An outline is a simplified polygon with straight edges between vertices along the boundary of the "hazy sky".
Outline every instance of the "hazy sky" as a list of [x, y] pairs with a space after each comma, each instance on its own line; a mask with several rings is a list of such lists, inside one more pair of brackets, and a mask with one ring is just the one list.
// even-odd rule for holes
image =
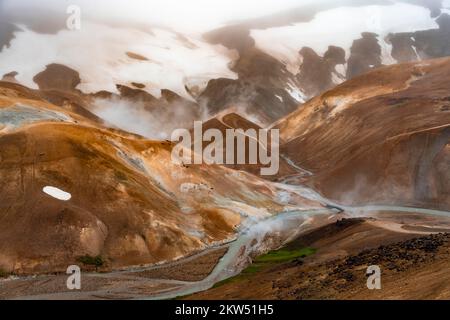
[[296, 7], [312, 2], [316, 3], [319, 0], [94, 0], [0, 0], [3, 5], [1, 10], [11, 11], [24, 10], [31, 11], [33, 7], [50, 8], [57, 12], [65, 13], [67, 7], [72, 4], [79, 5], [85, 15], [103, 19], [108, 18], [144, 23], [159, 24], [180, 29], [185, 29], [195, 31], [204, 31], [218, 27], [229, 21], [258, 17]]

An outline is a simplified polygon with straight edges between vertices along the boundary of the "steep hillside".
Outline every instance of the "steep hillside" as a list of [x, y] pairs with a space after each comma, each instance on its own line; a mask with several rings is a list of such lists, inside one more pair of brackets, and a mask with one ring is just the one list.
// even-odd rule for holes
[[450, 149], [449, 145], [450, 137], [449, 87], [450, 62], [448, 58], [414, 63], [408, 63], [382, 68], [353, 79], [313, 99], [301, 107], [297, 111], [278, 122], [275, 127], [280, 129], [281, 136], [284, 141], [281, 153], [301, 167], [314, 172], [307, 182], [326, 196], [348, 204], [373, 202], [378, 203], [401, 203], [429, 207], [446, 208], [450, 207], [449, 163]]

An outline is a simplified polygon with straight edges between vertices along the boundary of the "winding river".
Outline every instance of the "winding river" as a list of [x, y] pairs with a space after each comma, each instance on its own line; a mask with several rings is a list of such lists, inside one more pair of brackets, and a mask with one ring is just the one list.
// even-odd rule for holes
[[305, 187], [291, 185], [280, 183], [277, 187], [297, 194], [308, 199], [318, 201], [324, 204], [333, 207], [321, 209], [288, 211], [254, 222], [241, 230], [236, 240], [230, 243], [229, 249], [212, 271], [211, 274], [201, 281], [193, 282], [180, 282], [181, 286], [177, 289], [159, 293], [147, 298], [150, 299], [171, 299], [180, 296], [188, 295], [209, 289], [216, 283], [233, 276], [242, 271], [246, 264], [251, 253], [257, 252], [263, 238], [268, 234], [272, 234], [276, 233], [284, 235], [286, 241], [295, 237], [311, 228], [310, 221], [311, 217], [317, 215], [330, 214], [328, 215], [337, 214], [335, 208], [340, 208], [349, 215], [355, 217], [366, 217], [370, 212], [389, 211], [415, 213], [450, 217], [450, 212], [446, 211], [422, 208], [388, 205], [346, 206], [336, 203], [325, 198], [315, 191]]

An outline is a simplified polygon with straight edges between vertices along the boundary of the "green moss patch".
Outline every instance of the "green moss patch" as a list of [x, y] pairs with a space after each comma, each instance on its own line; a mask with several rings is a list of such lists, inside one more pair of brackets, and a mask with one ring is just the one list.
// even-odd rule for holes
[[277, 264], [289, 262], [297, 259], [306, 257], [315, 253], [316, 249], [307, 247], [299, 249], [292, 249], [282, 248], [278, 250], [274, 250], [262, 255], [255, 258], [252, 264], [242, 271], [239, 275], [232, 277], [226, 279], [216, 283], [213, 287], [216, 288], [228, 283], [240, 281], [247, 279], [253, 275]]

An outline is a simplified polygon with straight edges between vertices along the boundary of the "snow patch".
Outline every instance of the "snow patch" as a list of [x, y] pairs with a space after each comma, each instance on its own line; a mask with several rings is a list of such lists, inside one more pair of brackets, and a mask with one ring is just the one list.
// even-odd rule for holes
[[55, 187], [49, 186], [47, 186], [43, 188], [43, 192], [50, 196], [59, 200], [66, 201], [70, 200], [72, 196], [71, 195], [71, 194], [60, 189]]
[[381, 62], [383, 65], [387, 65], [396, 64], [397, 60], [392, 57], [392, 44], [388, 43], [384, 38], [380, 37], [378, 37], [378, 42], [381, 48]]
[[341, 96], [337, 97], [334, 97], [327, 99], [327, 104], [331, 105], [333, 108], [330, 112], [328, 116], [333, 117], [340, 112], [346, 109], [353, 101], [354, 100], [350, 97]]
[[411, 47], [413, 50], [415, 54], [418, 61], [421, 61], [422, 59], [419, 54], [416, 47], [413, 45]]
[[336, 85], [340, 84], [345, 80], [336, 72], [332, 72], [331, 77], [332, 75], [332, 82]]
[[331, 75], [332, 77], [332, 82], [336, 85], [338, 85], [345, 81], [346, 78], [347, 64], [338, 64], [340, 65], [336, 65], [334, 70]]
[[339, 64], [335, 66], [335, 70], [340, 76], [345, 77], [347, 72], [347, 64]]
[[300, 103], [304, 103], [306, 100], [304, 93], [295, 86], [290, 83], [288, 83], [288, 88], [286, 88], [286, 90], [291, 96], [293, 98], [298, 102]]
[[279, 95], [275, 95], [275, 97], [276, 97], [282, 102], [283, 102], [283, 98], [280, 96]]

